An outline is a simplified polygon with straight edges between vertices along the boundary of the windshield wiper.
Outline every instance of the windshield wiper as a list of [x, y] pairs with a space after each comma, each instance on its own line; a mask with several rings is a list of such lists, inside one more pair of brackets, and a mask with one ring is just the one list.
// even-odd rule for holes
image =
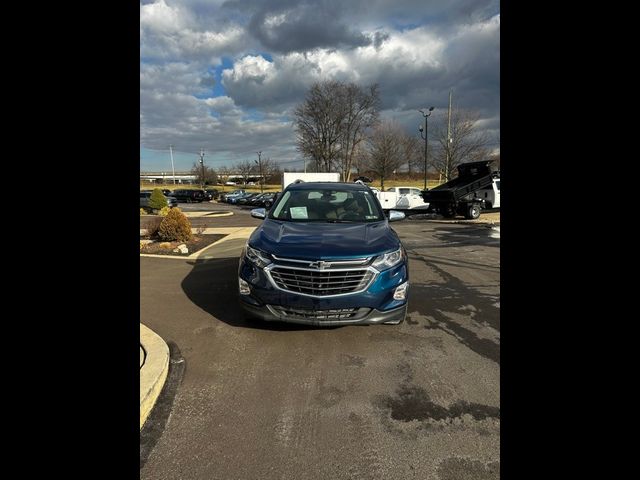
[[327, 222], [325, 223], [359, 223], [361, 222], [353, 220], [335, 219], [329, 219], [325, 221]]

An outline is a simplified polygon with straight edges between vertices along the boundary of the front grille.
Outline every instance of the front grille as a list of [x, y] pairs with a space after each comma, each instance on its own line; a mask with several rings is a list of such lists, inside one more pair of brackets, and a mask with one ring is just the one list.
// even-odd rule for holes
[[287, 291], [309, 295], [318, 296], [328, 296], [359, 292], [366, 288], [374, 276], [373, 272], [367, 269], [351, 270], [318, 271], [312, 270], [291, 268], [276, 266], [269, 271], [276, 285], [280, 288]]
[[284, 319], [314, 320], [353, 320], [361, 318], [365, 316], [370, 312], [371, 308], [348, 308], [338, 309], [316, 310], [304, 309], [270, 305], [269, 307], [273, 313]]

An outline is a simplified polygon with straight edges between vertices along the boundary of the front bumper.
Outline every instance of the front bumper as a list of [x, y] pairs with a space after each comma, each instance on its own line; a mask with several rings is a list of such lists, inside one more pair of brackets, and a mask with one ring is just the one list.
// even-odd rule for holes
[[[265, 305], [261, 307], [249, 304], [241, 299], [240, 303], [245, 313], [251, 317], [266, 321], [272, 321], [320, 326], [368, 325], [374, 324], [389, 323], [400, 323], [405, 317], [407, 309], [406, 302], [403, 306], [387, 311], [380, 311], [376, 309], [363, 309], [369, 312], [367, 313], [350, 318], [335, 318], [340, 316], [339, 313], [327, 313], [332, 311], [321, 311], [315, 312], [310, 310], [303, 314], [299, 315], [288, 315], [279, 313], [279, 309], [269, 305]], [[323, 318], [313, 318], [315, 313], [316, 315]]]
[[263, 269], [259, 268], [242, 256], [239, 267], [239, 278], [248, 283], [249, 293], [240, 295], [240, 304], [248, 316], [267, 321], [276, 321], [301, 324], [334, 326], [339, 325], [398, 323], [404, 319], [406, 313], [408, 293], [406, 298], [401, 300], [392, 298], [397, 287], [408, 281], [408, 266], [406, 262], [378, 273], [364, 291], [334, 296], [316, 296], [300, 294], [276, 288]]

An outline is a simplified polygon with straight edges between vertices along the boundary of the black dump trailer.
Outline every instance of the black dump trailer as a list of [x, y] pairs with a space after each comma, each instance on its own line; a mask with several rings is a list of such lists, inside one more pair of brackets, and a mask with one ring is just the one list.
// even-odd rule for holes
[[468, 219], [474, 219], [480, 216], [481, 209], [485, 207], [484, 200], [473, 196], [477, 190], [491, 187], [493, 175], [490, 166], [493, 160], [487, 160], [461, 164], [457, 167], [458, 171], [458, 176], [450, 181], [429, 190], [422, 191], [421, 195], [425, 203], [430, 203], [427, 211], [441, 214], [448, 219], [458, 215], [462, 215]]

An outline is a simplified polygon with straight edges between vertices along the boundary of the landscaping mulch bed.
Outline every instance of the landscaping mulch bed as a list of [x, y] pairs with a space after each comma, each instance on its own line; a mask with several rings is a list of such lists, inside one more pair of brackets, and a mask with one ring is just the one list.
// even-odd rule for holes
[[[140, 247], [140, 253], [149, 254], [180, 256], [188, 257], [190, 255], [208, 246], [226, 236], [221, 234], [205, 234], [201, 235], [194, 235], [192, 241], [186, 242], [163, 242], [158, 240]], [[188, 253], [184, 254], [179, 252], [172, 251], [181, 244], [185, 244], [188, 249]], [[141, 236], [141, 240], [145, 239]]]

